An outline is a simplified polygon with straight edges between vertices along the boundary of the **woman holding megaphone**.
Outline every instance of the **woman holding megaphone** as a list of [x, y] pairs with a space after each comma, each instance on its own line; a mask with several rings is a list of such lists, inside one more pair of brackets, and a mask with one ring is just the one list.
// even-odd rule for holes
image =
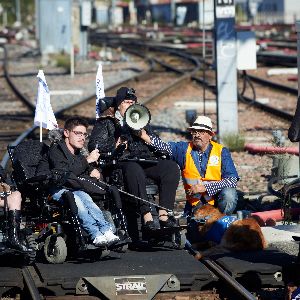
[[[91, 134], [88, 146], [90, 152], [97, 147], [100, 152], [114, 152], [117, 146], [122, 143], [126, 143], [126, 150], [121, 158], [131, 159], [119, 162], [123, 173], [125, 187], [128, 193], [143, 199], [147, 199], [146, 186], [146, 177], [153, 179], [159, 188], [159, 205], [169, 210], [173, 210], [175, 199], [176, 191], [179, 181], [179, 169], [176, 163], [170, 160], [157, 158], [153, 148], [139, 137], [139, 131], [143, 129], [150, 134], [154, 134], [149, 124], [151, 118], [150, 113], [147, 108], [136, 103], [137, 99], [134, 88], [122, 87], [118, 91], [113, 101], [109, 98], [111, 104], [115, 110], [109, 109], [103, 113], [103, 107], [106, 108], [102, 100], [102, 115], [97, 119]], [[144, 229], [152, 231], [158, 230], [161, 227], [175, 227], [176, 223], [168, 215], [166, 209], [159, 209], [159, 222], [154, 222], [149, 203], [140, 200], [140, 211], [143, 217]], [[133, 240], [138, 240], [138, 229], [128, 224], [129, 233]], [[146, 161], [152, 160], [156, 163], [142, 163]], [[132, 206], [128, 212], [134, 209]], [[138, 159], [133, 162], [132, 158]], [[110, 110], [110, 114], [106, 112]]]

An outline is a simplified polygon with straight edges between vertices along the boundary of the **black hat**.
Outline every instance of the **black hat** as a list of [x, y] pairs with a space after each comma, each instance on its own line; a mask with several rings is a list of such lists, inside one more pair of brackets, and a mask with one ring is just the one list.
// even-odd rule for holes
[[137, 100], [137, 98], [135, 94], [135, 90], [132, 88], [125, 87], [121, 87], [121, 88], [117, 90], [117, 93], [115, 99], [115, 107], [117, 107], [125, 100], [132, 100], [136, 102]]

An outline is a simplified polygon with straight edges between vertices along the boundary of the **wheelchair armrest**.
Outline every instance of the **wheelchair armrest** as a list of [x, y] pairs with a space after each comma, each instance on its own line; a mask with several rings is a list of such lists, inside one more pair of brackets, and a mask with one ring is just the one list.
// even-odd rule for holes
[[120, 162], [132, 162], [143, 163], [152, 164], [154, 165], [158, 163], [158, 160], [152, 159], [135, 158], [134, 158], [126, 158], [118, 160]]
[[42, 174], [44, 175], [39, 175], [29, 178], [24, 181], [25, 184], [28, 183], [32, 184], [36, 183], [40, 183], [51, 179], [52, 177], [52, 175], [48, 174]]

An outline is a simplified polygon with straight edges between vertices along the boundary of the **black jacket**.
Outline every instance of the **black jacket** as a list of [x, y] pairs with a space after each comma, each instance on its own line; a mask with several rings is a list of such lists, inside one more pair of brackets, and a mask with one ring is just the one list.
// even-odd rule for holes
[[105, 186], [101, 183], [99, 184], [96, 179], [89, 176], [90, 172], [94, 169], [88, 163], [85, 157], [79, 152], [74, 155], [70, 152], [64, 140], [61, 140], [50, 147], [48, 154], [44, 156], [37, 169], [36, 175], [51, 175], [51, 186], [62, 187], [70, 188], [74, 190], [82, 190], [90, 194], [105, 194]]
[[[88, 145], [88, 149], [90, 152], [95, 149], [99, 149], [100, 154], [102, 153], [113, 152], [117, 140], [120, 137], [128, 142], [128, 147], [126, 152], [126, 156], [132, 158], [136, 157], [139, 158], [155, 158], [154, 149], [138, 137], [132, 133], [132, 131], [126, 125], [122, 126], [119, 124], [118, 120], [110, 116], [99, 118], [96, 122], [91, 134]], [[144, 128], [148, 134], [153, 134], [152, 128], [148, 125]]]
[[48, 157], [49, 167], [52, 172], [61, 173], [68, 172], [75, 175], [76, 177], [84, 175], [88, 175], [92, 170], [88, 163], [86, 159], [79, 151], [74, 156], [68, 149], [64, 140], [62, 140], [54, 144], [50, 147]]

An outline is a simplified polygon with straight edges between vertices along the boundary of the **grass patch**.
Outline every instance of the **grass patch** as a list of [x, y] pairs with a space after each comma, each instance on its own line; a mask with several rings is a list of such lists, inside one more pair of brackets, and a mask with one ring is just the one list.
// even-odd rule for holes
[[70, 72], [71, 67], [70, 62], [70, 55], [66, 54], [58, 54], [54, 56], [55, 65], [58, 67], [64, 68], [67, 72]]
[[231, 151], [240, 152], [244, 150], [245, 142], [245, 138], [243, 134], [229, 133], [222, 137], [222, 141], [225, 146]]

